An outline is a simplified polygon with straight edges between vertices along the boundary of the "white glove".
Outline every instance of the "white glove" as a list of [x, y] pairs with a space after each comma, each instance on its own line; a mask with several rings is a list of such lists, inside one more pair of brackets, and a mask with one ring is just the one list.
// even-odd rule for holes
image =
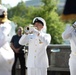
[[34, 34], [38, 35], [39, 33], [39, 32], [36, 27], [30, 25], [30, 26], [25, 27], [24, 30], [25, 34]]
[[37, 28], [34, 27], [33, 30], [33, 34], [38, 35], [38, 37], [40, 33], [39, 32], [37, 29]]
[[71, 26], [75, 29], [76, 27], [76, 22], [74, 22], [75, 23]]

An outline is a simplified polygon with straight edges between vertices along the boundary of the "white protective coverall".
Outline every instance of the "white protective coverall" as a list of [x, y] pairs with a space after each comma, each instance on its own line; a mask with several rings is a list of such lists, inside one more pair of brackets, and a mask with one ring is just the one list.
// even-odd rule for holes
[[10, 38], [11, 36], [10, 32], [12, 27], [11, 22], [5, 22], [1, 24], [0, 25], [0, 75], [11, 75], [11, 71], [14, 60], [14, 53], [12, 49], [11, 50], [10, 45], [8, 41], [9, 40], [9, 36]]
[[69, 40], [70, 42], [71, 50], [70, 59], [69, 57], [69, 62], [70, 74], [72, 75], [76, 75], [76, 31], [72, 26], [68, 26], [62, 34], [62, 38], [65, 40]]
[[45, 33], [46, 27], [45, 25], [41, 31], [39, 31], [40, 35], [39, 36], [35, 33], [36, 34], [32, 33], [34, 34], [27, 34], [29, 35], [24, 34], [19, 41], [19, 44], [23, 45], [27, 45], [28, 43], [28, 55], [26, 63], [26, 65], [28, 69], [28, 75], [47, 75], [47, 67], [49, 66], [48, 63], [48, 58], [46, 50], [47, 46], [50, 44], [51, 38], [50, 34]]

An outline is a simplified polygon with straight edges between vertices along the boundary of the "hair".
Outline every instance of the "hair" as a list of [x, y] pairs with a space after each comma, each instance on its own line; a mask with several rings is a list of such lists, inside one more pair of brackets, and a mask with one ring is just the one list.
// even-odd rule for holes
[[4, 18], [5, 16], [3, 13], [1, 16], [0, 14], [0, 18]]
[[20, 26], [17, 28], [23, 30], [23, 27]]
[[23, 34], [23, 27], [20, 26], [16, 28], [16, 32], [19, 30], [17, 29], [21, 29]]

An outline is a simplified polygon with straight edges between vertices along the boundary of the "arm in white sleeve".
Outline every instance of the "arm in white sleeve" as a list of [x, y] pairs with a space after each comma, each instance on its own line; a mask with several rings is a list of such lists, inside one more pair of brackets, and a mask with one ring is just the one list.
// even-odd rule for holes
[[19, 41], [19, 44], [22, 45], [27, 45], [29, 40], [28, 35], [24, 34], [24, 36], [23, 34]]
[[1, 47], [7, 42], [7, 38], [9, 33], [11, 29], [10, 25], [8, 24], [5, 25], [1, 27], [0, 28], [0, 47]]
[[72, 31], [73, 33], [74, 29], [72, 26], [68, 26], [64, 32], [62, 34], [62, 38], [65, 39], [69, 39], [72, 35]]
[[37, 35], [39, 34], [39, 36], [38, 36], [40, 41], [47, 45], [49, 45], [51, 40], [51, 35], [46, 33], [40, 32], [36, 29], [33, 29], [33, 33]]
[[49, 34], [44, 33], [40, 33], [39, 38], [41, 41], [42, 42], [47, 45], [49, 45], [51, 41], [51, 35]]

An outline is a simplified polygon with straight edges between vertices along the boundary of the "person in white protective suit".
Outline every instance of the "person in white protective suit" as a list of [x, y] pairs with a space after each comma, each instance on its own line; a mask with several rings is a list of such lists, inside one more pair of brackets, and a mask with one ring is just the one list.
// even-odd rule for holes
[[40, 17], [36, 17], [35, 19], [34, 17], [33, 24], [34, 27], [28, 27], [30, 28], [26, 27], [25, 30], [25, 34], [20, 38], [19, 43], [22, 45], [28, 45], [28, 55], [26, 64], [27, 68], [27, 71], [28, 75], [47, 75], [47, 67], [49, 67], [48, 60], [48, 58], [46, 50], [47, 47], [50, 43], [51, 39], [51, 35], [46, 33], [46, 23], [44, 19]]
[[68, 26], [62, 34], [62, 38], [65, 40], [68, 40], [70, 42], [71, 50], [69, 61], [69, 63], [70, 75], [76, 75], [76, 22], [73, 22], [75, 23], [71, 26]]
[[[9, 40], [10, 42], [9, 38], [12, 39], [10, 37], [14, 36], [12, 35], [11, 34], [12, 26], [15, 26], [11, 24], [14, 24], [12, 21], [8, 20], [7, 15], [7, 8], [2, 5], [0, 5], [0, 75], [11, 75], [11, 71], [14, 60], [14, 53], [10, 46]], [[14, 35], [15, 32], [16, 31], [12, 32]]]

